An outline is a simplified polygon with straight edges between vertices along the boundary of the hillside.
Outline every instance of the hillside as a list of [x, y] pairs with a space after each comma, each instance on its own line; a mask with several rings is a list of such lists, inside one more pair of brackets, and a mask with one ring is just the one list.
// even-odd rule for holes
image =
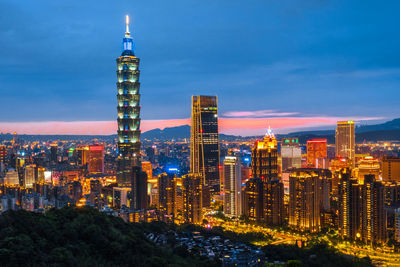
[[8, 211], [0, 216], [0, 260], [2, 266], [140, 266], [165, 266], [169, 265], [180, 266], [213, 266], [214, 262], [199, 259], [194, 256], [184, 258], [173, 253], [171, 249], [157, 246], [146, 238], [144, 234], [144, 226], [140, 224], [125, 224], [122, 219], [106, 215], [94, 209], [86, 207], [81, 209], [73, 208], [65, 208], [58, 210], [50, 210], [45, 215], [24, 211]]

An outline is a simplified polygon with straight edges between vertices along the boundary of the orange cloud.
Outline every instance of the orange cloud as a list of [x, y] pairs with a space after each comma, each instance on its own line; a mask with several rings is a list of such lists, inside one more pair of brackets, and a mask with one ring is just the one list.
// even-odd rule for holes
[[[288, 129], [305, 128], [325, 126], [334, 126], [338, 120], [377, 120], [383, 118], [369, 117], [371, 118], [323, 117], [274, 117], [270, 118], [219, 118], [219, 124], [220, 132], [225, 134], [240, 135], [262, 135], [269, 126], [277, 133], [287, 131]], [[0, 132], [5, 133], [31, 134], [78, 135], [107, 135], [116, 134], [117, 130], [117, 125], [116, 121], [76, 121], [70, 122], [50, 121], [48, 122], [0, 122]], [[163, 129], [167, 127], [172, 127], [186, 125], [190, 125], [190, 119], [171, 119], [169, 120], [142, 120], [141, 125], [142, 132], [158, 128]]]

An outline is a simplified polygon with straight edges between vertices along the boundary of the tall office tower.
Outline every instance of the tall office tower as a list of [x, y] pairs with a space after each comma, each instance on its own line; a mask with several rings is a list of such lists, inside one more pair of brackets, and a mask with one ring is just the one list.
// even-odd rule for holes
[[104, 145], [102, 144], [97, 144], [95, 145], [90, 145], [89, 148], [88, 171], [89, 173], [90, 174], [104, 173]]
[[297, 169], [290, 174], [289, 181], [289, 226], [297, 230], [315, 232], [319, 231], [320, 227], [320, 180], [318, 175], [315, 171], [307, 169]]
[[202, 222], [202, 186], [203, 180], [202, 176], [198, 174], [191, 173], [182, 177], [182, 187], [183, 209], [183, 217], [185, 222], [194, 223], [198, 223]]
[[299, 145], [298, 138], [283, 138], [281, 144], [281, 148], [282, 168], [282, 172], [284, 172], [292, 168], [300, 168], [301, 166], [301, 149]]
[[217, 102], [217, 96], [192, 96], [191, 124], [190, 171], [196, 175], [198, 174], [202, 175], [203, 181], [203, 207], [209, 207], [211, 199], [208, 196], [219, 193], [220, 189], [219, 168], [219, 146], [218, 125]]
[[56, 144], [51, 144], [50, 147], [50, 163], [52, 164], [56, 164], [58, 161], [58, 145]]
[[118, 148], [117, 171], [117, 182], [119, 186], [131, 186], [132, 182], [132, 166], [140, 166], [138, 162], [140, 155], [140, 107], [140, 96], [139, 91], [140, 87], [139, 76], [139, 65], [140, 59], [136, 57], [134, 53], [133, 40], [130, 34], [129, 27], [129, 18], [127, 15], [126, 20], [126, 31], [123, 40], [123, 50], [121, 56], [117, 60], [117, 77], [118, 125]]
[[307, 141], [307, 167], [316, 168], [321, 168], [323, 169], [327, 168], [327, 139], [313, 139]]
[[143, 210], [148, 209], [149, 198], [148, 197], [147, 190], [148, 184], [147, 175], [146, 173], [142, 171], [140, 166], [133, 166], [131, 172], [131, 185], [132, 199], [132, 203], [131, 207], [135, 209], [136, 210]]
[[37, 167], [37, 178], [35, 182], [38, 184], [44, 184], [45, 182], [45, 168], [41, 167]]
[[174, 176], [169, 175], [165, 173], [158, 175], [157, 179], [158, 181], [158, 208], [164, 216], [165, 215], [170, 215], [174, 213], [175, 207], [174, 208], [175, 201], [174, 196], [175, 198], [175, 189]]
[[369, 156], [362, 159], [358, 162], [358, 180], [361, 185], [364, 181], [364, 176], [367, 175], [374, 175], [375, 177], [379, 177], [380, 173], [380, 165], [379, 160], [375, 159]]
[[361, 214], [362, 228], [361, 226], [362, 234], [362, 239], [365, 243], [370, 244], [374, 244], [378, 243], [382, 244], [386, 242], [386, 214], [384, 202], [385, 202], [384, 193], [384, 185], [380, 182], [375, 180], [375, 175], [366, 175], [364, 179], [364, 184], [362, 185], [361, 198], [362, 203]]
[[223, 163], [224, 176], [224, 213], [229, 216], [233, 216], [238, 217], [242, 214], [241, 203], [241, 162], [240, 157], [232, 156], [226, 156]]
[[355, 163], [355, 126], [354, 121], [338, 121], [336, 130], [335, 135], [336, 157], [346, 158], [350, 159], [352, 163], [352, 167], [354, 167]]
[[264, 205], [263, 201], [264, 183], [260, 178], [256, 177], [257, 178], [250, 178], [246, 183], [246, 185], [243, 191], [243, 213], [246, 218], [252, 221], [262, 222], [264, 219]]
[[264, 181], [269, 181], [278, 179], [278, 162], [277, 141], [275, 137], [270, 128], [269, 128], [263, 140], [261, 141], [256, 141], [252, 150], [252, 155], [251, 153], [252, 161], [252, 176], [260, 178]]
[[357, 181], [357, 179], [351, 177], [351, 170], [347, 168], [342, 170], [339, 174], [338, 197], [339, 222], [338, 227], [339, 233], [342, 238], [349, 238], [355, 240], [361, 237], [361, 221], [360, 217], [361, 205], [361, 195], [360, 186]]
[[77, 158], [77, 163], [78, 165], [83, 167], [84, 166], [88, 163], [89, 157], [89, 147], [87, 146], [81, 146], [76, 148]]
[[36, 166], [34, 165], [29, 165], [25, 167], [24, 177], [23, 182], [23, 186], [26, 188], [33, 188], [33, 184], [35, 183], [35, 176]]
[[284, 188], [283, 183], [278, 180], [273, 180], [264, 182], [263, 193], [263, 201], [264, 221], [267, 225], [272, 226], [278, 226], [283, 224], [285, 216], [284, 205]]
[[400, 158], [394, 157], [385, 157], [382, 161], [382, 179], [385, 181], [400, 181]]

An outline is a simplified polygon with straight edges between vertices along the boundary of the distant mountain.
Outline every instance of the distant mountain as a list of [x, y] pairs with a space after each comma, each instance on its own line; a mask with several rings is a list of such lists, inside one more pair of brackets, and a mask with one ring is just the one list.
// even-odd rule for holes
[[[381, 141], [400, 140], [400, 118], [380, 124], [360, 126], [356, 127], [356, 142], [371, 141]], [[169, 140], [190, 139], [190, 125], [185, 125], [183, 126], [165, 128], [164, 130], [156, 129], [142, 133], [141, 138], [146, 139]], [[298, 137], [300, 143], [306, 143], [307, 140], [318, 138], [324, 138], [328, 140], [328, 143], [335, 143], [335, 130], [317, 130], [315, 131], [302, 131], [281, 135], [277, 135], [278, 139], [285, 137]], [[245, 137], [230, 135], [220, 134], [220, 140], [230, 141], [237, 140], [250, 140], [262, 137], [252, 136]]]
[[190, 139], [190, 129], [191, 129], [189, 125], [185, 125], [181, 126], [173, 127], [168, 127], [162, 130], [160, 129], [155, 129], [147, 131], [141, 134], [141, 139], [151, 139], [151, 140], [155, 139], [159, 140], [186, 139]]
[[368, 125], [358, 126], [356, 129], [356, 133], [370, 132], [377, 131], [399, 130], [400, 130], [400, 118], [398, 118], [381, 124], [372, 125]]

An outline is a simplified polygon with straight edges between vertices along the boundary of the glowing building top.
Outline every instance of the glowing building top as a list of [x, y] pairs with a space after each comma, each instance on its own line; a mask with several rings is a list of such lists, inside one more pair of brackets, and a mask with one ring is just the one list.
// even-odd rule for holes
[[133, 40], [130, 34], [129, 27], [129, 17], [127, 14], [126, 19], [126, 29], [125, 36], [123, 39], [123, 49], [122, 56], [126, 56], [126, 55], [130, 56], [134, 56], [134, 49]]
[[140, 74], [139, 67], [140, 59], [134, 55], [133, 42], [129, 28], [129, 17], [126, 15], [126, 31], [123, 40], [123, 50], [121, 56], [117, 58], [117, 100], [118, 104], [117, 108], [118, 112], [118, 157], [117, 180], [119, 186], [127, 186], [131, 185], [131, 172], [133, 166], [139, 166], [140, 148], [140, 92], [139, 94], [140, 85], [139, 78]]

